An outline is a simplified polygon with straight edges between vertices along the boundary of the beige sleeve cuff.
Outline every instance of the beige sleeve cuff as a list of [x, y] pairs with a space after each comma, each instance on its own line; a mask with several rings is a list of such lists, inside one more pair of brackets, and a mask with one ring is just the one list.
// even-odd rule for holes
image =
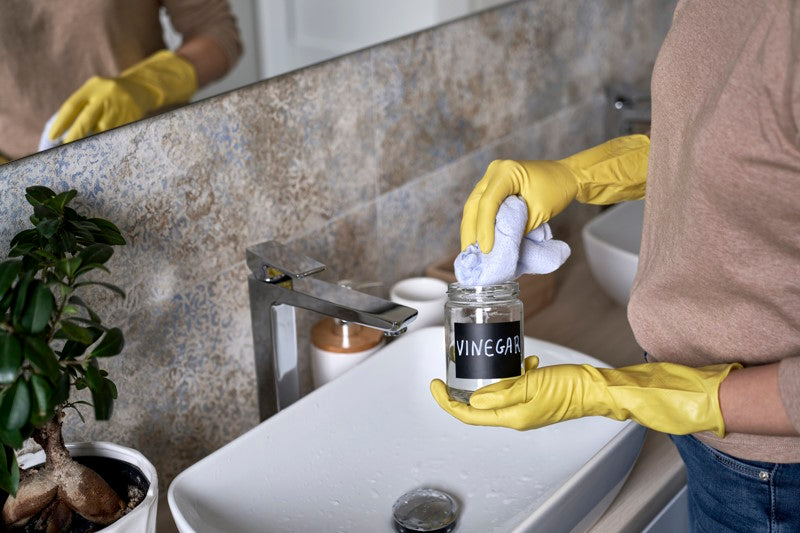
[[783, 404], [785, 410], [789, 419], [797, 431], [800, 432], [800, 357], [792, 357], [781, 361], [779, 365], [778, 374], [778, 381], [780, 394]]

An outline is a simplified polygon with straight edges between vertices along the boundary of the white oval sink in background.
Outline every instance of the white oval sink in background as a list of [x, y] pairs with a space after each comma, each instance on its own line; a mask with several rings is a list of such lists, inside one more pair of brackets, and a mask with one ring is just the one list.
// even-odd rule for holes
[[644, 200], [639, 200], [620, 203], [606, 210], [587, 223], [581, 232], [591, 272], [606, 294], [622, 306], [627, 305], [638, 266], [638, 256], [640, 249], [644, 210]]
[[[169, 486], [168, 502], [180, 532], [341, 531], [392, 531], [392, 506], [397, 498], [415, 487], [433, 487], [450, 493], [461, 506], [456, 531], [567, 531], [589, 527], [610, 504], [634, 464], [646, 431], [637, 424], [594, 417], [570, 421], [526, 433], [504, 428], [473, 427], [460, 422], [441, 410], [429, 394], [430, 379], [445, 376], [444, 328], [432, 326], [401, 337], [336, 380], [321, 387], [181, 473]], [[607, 367], [591, 357], [560, 346], [526, 337], [525, 354], [539, 354], [543, 365], [563, 363], [586, 363]]]

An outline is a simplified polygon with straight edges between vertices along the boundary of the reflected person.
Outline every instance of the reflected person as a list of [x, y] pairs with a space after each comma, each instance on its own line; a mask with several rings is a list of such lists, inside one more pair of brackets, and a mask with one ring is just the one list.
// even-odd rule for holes
[[652, 73], [652, 137], [637, 135], [619, 138], [558, 161], [493, 161], [465, 204], [462, 222], [461, 249], [477, 241], [483, 253], [493, 248], [495, 214], [507, 195], [521, 195], [529, 209], [528, 230], [558, 214], [573, 200], [588, 203], [611, 203], [645, 197], [645, 212], [639, 264], [626, 313], [638, 343], [646, 350], [647, 363], [613, 370], [577, 364], [540, 367], [535, 356], [525, 360], [525, 374], [477, 390], [466, 404], [451, 400], [441, 380], [431, 382], [431, 391], [441, 407], [465, 423], [528, 430], [587, 415], [634, 421], [670, 435], [687, 467], [690, 528], [694, 531], [800, 531], [800, 225], [800, 3], [784, 1], [718, 2], [679, 0]]
[[[3, 96], [0, 103], [0, 163], [36, 152], [43, 136], [69, 142], [125, 124], [188, 101], [197, 89], [227, 74], [239, 58], [242, 48], [236, 22], [227, 0], [79, 0], [6, 0], [0, 23], [0, 83]], [[159, 14], [162, 7], [184, 40], [175, 52], [166, 49]], [[52, 124], [45, 133], [45, 125], [52, 116]]]

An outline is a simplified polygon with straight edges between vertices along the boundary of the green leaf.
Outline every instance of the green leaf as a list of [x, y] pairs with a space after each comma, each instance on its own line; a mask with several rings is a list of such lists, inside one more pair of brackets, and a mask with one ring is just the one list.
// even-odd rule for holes
[[22, 315], [21, 324], [23, 329], [33, 334], [37, 334], [43, 331], [47, 325], [50, 319], [55, 306], [55, 301], [49, 288], [39, 281], [35, 279], [31, 284], [30, 293], [24, 314]]
[[79, 311], [78, 307], [73, 305], [65, 305], [62, 309], [62, 316], [71, 316], [76, 315], [80, 312]]
[[30, 273], [25, 273], [16, 286], [12, 314], [12, 320], [14, 324], [19, 324], [24, 310], [25, 309], [26, 299], [28, 295], [28, 288], [32, 280]]
[[125, 299], [125, 292], [117, 286], [110, 283], [98, 281], [84, 281], [75, 284], [74, 287], [77, 288], [90, 285], [98, 285], [106, 288], [113, 291]]
[[59, 366], [58, 361], [52, 349], [43, 339], [36, 337], [26, 336], [23, 342], [24, 355], [37, 369], [53, 382], [57, 380], [59, 373]]
[[77, 250], [77, 242], [74, 235], [69, 232], [62, 232], [59, 234], [61, 238], [60, 240], [59, 247], [61, 251], [57, 253], [69, 253], [74, 254]]
[[97, 242], [113, 245], [125, 245], [126, 242], [116, 225], [109, 221], [101, 218], [91, 218], [87, 220], [96, 225], [100, 230], [99, 234], [95, 236]]
[[5, 444], [0, 447], [0, 488], [12, 495], [16, 496], [19, 484], [20, 475], [15, 453], [12, 448]]
[[40, 224], [43, 219], [56, 219], [60, 218], [60, 214], [48, 206], [43, 204], [38, 205], [34, 206], [34, 215], [40, 220]]
[[60, 405], [65, 403], [69, 399], [70, 387], [70, 377], [68, 373], [62, 373], [59, 377], [53, 390], [51, 401], [53, 405]]
[[65, 206], [64, 211], [64, 215], [67, 220], [72, 221], [85, 221], [87, 218], [80, 214], [72, 208], [68, 206]]
[[113, 255], [114, 251], [112, 247], [106, 244], [98, 243], [96, 244], [90, 245], [79, 252], [82, 264], [104, 264]]
[[99, 329], [101, 333], [109, 329], [104, 326], [100, 323], [94, 320], [81, 317], [74, 316], [69, 318], [73, 323], [85, 325], [89, 328], [93, 327]]
[[82, 244], [90, 244], [95, 242], [94, 235], [100, 231], [95, 225], [84, 221], [80, 221], [66, 220], [65, 229], [73, 234], [78, 242]]
[[16, 380], [12, 386], [5, 391], [0, 402], [0, 424], [6, 429], [12, 430], [19, 429], [25, 425], [30, 414], [31, 404], [30, 394], [28, 384], [25, 380], [20, 378]]
[[33, 186], [26, 188], [26, 198], [31, 205], [36, 205], [42, 203], [55, 196], [57, 194], [51, 189], [44, 186]]
[[101, 376], [98, 367], [91, 363], [86, 369], [86, 382], [91, 392], [95, 413], [96, 420], [108, 420], [111, 415], [113, 407], [113, 401], [117, 393], [116, 388], [111, 381]]
[[49, 239], [51, 237], [56, 234], [61, 224], [61, 220], [54, 218], [46, 218], [39, 222], [36, 226], [36, 230], [44, 237]]
[[85, 371], [85, 379], [88, 386], [91, 390], [100, 389], [102, 386], [102, 377], [99, 372], [99, 368], [97, 365], [96, 361], [92, 361], [91, 364], [87, 365]]
[[21, 448], [24, 442], [24, 439], [20, 430], [7, 430], [0, 427], [0, 442], [4, 443], [11, 447], [16, 448]]
[[72, 189], [58, 194], [52, 198], [49, 199], [44, 202], [45, 204], [55, 210], [59, 213], [63, 213], [65, 207], [77, 194], [76, 190]]
[[21, 244], [38, 245], [40, 238], [40, 233], [35, 229], [29, 229], [18, 232], [12, 239], [9, 245], [10, 248], [13, 248]]
[[45, 250], [40, 249], [30, 250], [29, 255], [41, 262], [54, 263], [57, 259], [53, 254]]
[[8, 260], [0, 263], [0, 300], [11, 287], [13, 283], [20, 271], [22, 266], [20, 260]]
[[92, 263], [90, 264], [82, 264], [80, 268], [75, 272], [75, 278], [76, 278], [86, 273], [90, 272], [94, 270], [101, 270], [109, 274], [109, 270], [104, 265], [97, 263]]
[[85, 352], [89, 345], [93, 343], [102, 335], [103, 331], [101, 328], [91, 327], [86, 328], [92, 337], [92, 341], [86, 344], [72, 340], [67, 340], [59, 354], [59, 358], [62, 360], [72, 360], [78, 358]]
[[98, 389], [91, 389], [91, 393], [95, 412], [95, 418], [101, 421], [110, 419], [113, 409], [114, 394], [108, 385], [110, 382], [106, 379]]
[[52, 401], [53, 390], [49, 382], [44, 378], [34, 374], [30, 379], [30, 387], [32, 394], [33, 403], [31, 420], [34, 425], [39, 425], [44, 423], [53, 415], [52, 410], [53, 406]]
[[91, 333], [85, 328], [76, 324], [70, 320], [61, 320], [61, 331], [67, 338], [76, 342], [80, 342], [81, 344], [90, 345], [93, 341]]
[[89, 355], [91, 357], [107, 357], [114, 356], [120, 353], [124, 346], [124, 339], [123, 334], [120, 328], [112, 328], [107, 331], [105, 335], [95, 348]]
[[21, 365], [22, 359], [22, 349], [18, 339], [12, 335], [4, 332], [0, 334], [0, 383], [5, 384], [13, 382], [16, 377]]
[[69, 303], [74, 304], [81, 307], [86, 310], [89, 316], [92, 321], [97, 323], [101, 323], [101, 318], [79, 297], [75, 295], [71, 295], [69, 299]]
[[0, 300], [0, 312], [5, 313], [11, 305], [14, 295], [14, 291], [8, 291]]
[[87, 329], [72, 322], [67, 320], [63, 320], [60, 322], [61, 332], [69, 339], [89, 346], [93, 341], [92, 336]]
[[9, 251], [9, 257], [19, 257], [24, 256], [33, 252], [36, 248], [38, 244], [30, 243], [18, 243], [14, 248]]
[[79, 255], [71, 258], [64, 258], [60, 260], [56, 263], [56, 270], [62, 277], [73, 278], [81, 263], [81, 259]]
[[108, 379], [104, 379], [104, 381], [106, 385], [109, 389], [111, 393], [112, 398], [116, 400], [118, 398], [118, 394], [116, 386], [112, 381]]

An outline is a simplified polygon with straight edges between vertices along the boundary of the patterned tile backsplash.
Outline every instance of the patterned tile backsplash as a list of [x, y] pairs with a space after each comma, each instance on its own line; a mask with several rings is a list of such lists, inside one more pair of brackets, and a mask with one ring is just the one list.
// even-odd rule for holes
[[[616, 80], [647, 88], [654, 58], [670, 23], [674, 0], [529, 0], [521, 1], [282, 76], [0, 167], [0, 249], [6, 254], [10, 237], [28, 223], [24, 187], [36, 184], [79, 190], [79, 208], [117, 222], [129, 243], [112, 258], [110, 278], [129, 294], [124, 302], [94, 295], [108, 322], [123, 328], [127, 342], [123, 355], [107, 362], [120, 393], [111, 422], [81, 421], [73, 413], [68, 416], [67, 440], [108, 440], [140, 449], [156, 465], [163, 490], [180, 471], [258, 423], [251, 329], [244, 257], [246, 246], [272, 238], [291, 244], [329, 266], [328, 279], [350, 278], [381, 281], [384, 296], [395, 280], [422, 273], [425, 266], [457, 250], [461, 206], [492, 158], [557, 158], [605, 140], [603, 86]], [[578, 239], [580, 226], [597, 208], [575, 205], [552, 222], [558, 237]], [[311, 391], [308, 355], [300, 359], [302, 391]], [[300, 337], [317, 317], [300, 315]], [[307, 339], [300, 338], [301, 354], [307, 354]]]

